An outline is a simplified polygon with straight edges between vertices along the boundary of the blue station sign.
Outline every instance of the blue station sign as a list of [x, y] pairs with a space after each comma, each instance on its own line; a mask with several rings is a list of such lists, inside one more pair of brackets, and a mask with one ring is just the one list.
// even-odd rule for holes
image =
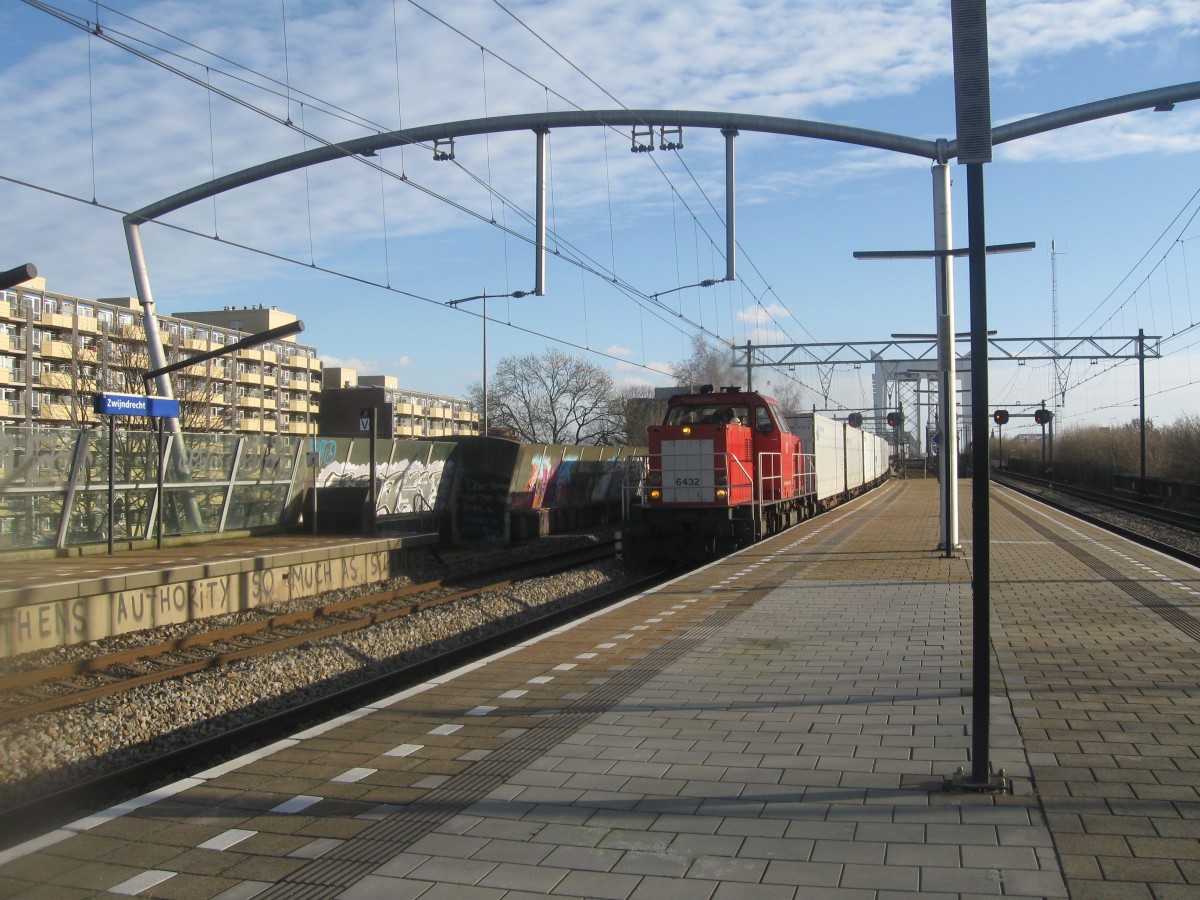
[[94, 393], [93, 409], [96, 413], [106, 415], [141, 416], [160, 418], [179, 418], [179, 400], [172, 398], [115, 393], [109, 392]]

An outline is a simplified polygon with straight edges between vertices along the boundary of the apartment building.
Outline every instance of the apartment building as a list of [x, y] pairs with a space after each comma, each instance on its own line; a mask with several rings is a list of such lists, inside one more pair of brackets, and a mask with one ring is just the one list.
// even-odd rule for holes
[[[323, 412], [321, 422], [322, 433], [334, 434], [356, 431], [358, 411], [366, 406], [384, 410], [390, 406], [392, 418], [390, 435], [399, 438], [424, 437], [434, 438], [461, 435], [478, 435], [480, 431], [480, 417], [468, 400], [401, 389], [396, 376], [378, 375], [358, 375], [355, 369], [343, 367], [327, 367], [324, 371]], [[385, 428], [380, 433], [389, 433]]]
[[[141, 374], [150, 368], [141, 306], [137, 298], [84, 299], [48, 292], [41, 277], [0, 293], [0, 424], [77, 427], [99, 424], [100, 417], [91, 411], [94, 392], [144, 393]], [[301, 345], [290, 338], [246, 349], [172, 374], [173, 391], [181, 406], [181, 423], [185, 430], [306, 435], [315, 434], [321, 387], [321, 366], [315, 346]], [[223, 346], [253, 333], [296, 320], [291, 314], [260, 306], [158, 316], [158, 323], [168, 363]]]

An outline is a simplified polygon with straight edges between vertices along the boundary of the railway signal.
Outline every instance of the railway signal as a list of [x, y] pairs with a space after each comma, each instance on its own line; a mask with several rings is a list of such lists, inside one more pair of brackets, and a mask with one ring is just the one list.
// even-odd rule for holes
[[862, 427], [863, 419], [863, 415], [858, 412], [851, 412], [847, 418], [847, 422], [851, 427], [860, 428]]
[[999, 426], [1002, 426], [1008, 423], [1010, 416], [1008, 410], [1000, 409], [994, 412], [992, 417], [995, 424]]
[[886, 416], [886, 422], [888, 427], [893, 428], [897, 428], [902, 420], [901, 412], [897, 411], [889, 411]]
[[1039, 425], [1045, 425], [1050, 423], [1053, 418], [1053, 413], [1045, 408], [1042, 408], [1035, 411], [1033, 415], [1035, 423]]

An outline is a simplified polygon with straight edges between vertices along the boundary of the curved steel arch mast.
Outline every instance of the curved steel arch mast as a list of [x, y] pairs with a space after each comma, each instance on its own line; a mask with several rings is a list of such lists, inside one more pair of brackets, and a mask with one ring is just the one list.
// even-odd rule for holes
[[[512, 115], [450, 122], [371, 135], [338, 144], [329, 144], [259, 164], [200, 184], [138, 209], [123, 218], [136, 292], [142, 306], [151, 366], [156, 370], [166, 364], [139, 225], [210, 197], [285, 173], [336, 160], [348, 158], [384, 171], [369, 159], [384, 148], [433, 143], [435, 156], [457, 137], [523, 131], [533, 132], [536, 142], [535, 207], [535, 283], [532, 295], [545, 295], [546, 195], [547, 140], [551, 128], [631, 127], [640, 134], [691, 127], [720, 130], [726, 141], [726, 281], [736, 281], [736, 254], [734, 140], [740, 131], [796, 136], [847, 143], [931, 158], [938, 154], [938, 142], [866, 129], [807, 120], [707, 111], [650, 110], [567, 111]], [[164, 374], [155, 381], [160, 396], [172, 397], [170, 381]], [[178, 446], [182, 435], [177, 419], [172, 419], [169, 426]]]
[[[275, 159], [191, 187], [134, 211], [123, 218], [135, 286], [145, 314], [146, 331], [153, 368], [166, 365], [153, 307], [154, 302], [139, 227], [168, 213], [228, 191], [282, 174], [333, 160], [351, 158], [380, 169], [368, 159], [382, 149], [413, 144], [449, 142], [458, 137], [521, 131], [534, 132], [537, 147], [535, 247], [535, 295], [545, 295], [545, 193], [546, 139], [551, 128], [626, 127], [649, 129], [705, 128], [721, 131], [726, 141], [726, 178], [727, 280], [736, 280], [736, 208], [733, 141], [741, 131], [810, 138], [876, 148], [921, 157], [941, 166], [958, 155], [958, 141], [945, 139], [934, 140], [810, 120], [711, 111], [623, 109], [613, 110], [547, 112], [470, 119], [373, 134]], [[1200, 99], [1200, 81], [1101, 100], [993, 128], [993, 145], [1088, 121], [1142, 109], [1170, 110], [1176, 102]], [[170, 382], [164, 375], [155, 382], [160, 395], [171, 396]], [[178, 420], [172, 420], [172, 433], [178, 433]]]

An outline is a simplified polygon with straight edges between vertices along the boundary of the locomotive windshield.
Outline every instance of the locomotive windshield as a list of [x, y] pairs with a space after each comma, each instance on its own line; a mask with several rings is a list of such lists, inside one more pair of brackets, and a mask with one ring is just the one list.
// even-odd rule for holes
[[669, 425], [702, 424], [735, 424], [748, 425], [763, 433], [767, 433], [777, 428], [784, 433], [791, 433], [785, 419], [777, 415], [773, 415], [766, 405], [756, 405], [752, 409], [745, 404], [712, 404], [710, 405], [682, 405], [671, 407], [668, 411], [664, 424]]
[[745, 404], [710, 404], [706, 405], [683, 405], [671, 407], [668, 411], [664, 425], [696, 424], [750, 424], [749, 407]]

